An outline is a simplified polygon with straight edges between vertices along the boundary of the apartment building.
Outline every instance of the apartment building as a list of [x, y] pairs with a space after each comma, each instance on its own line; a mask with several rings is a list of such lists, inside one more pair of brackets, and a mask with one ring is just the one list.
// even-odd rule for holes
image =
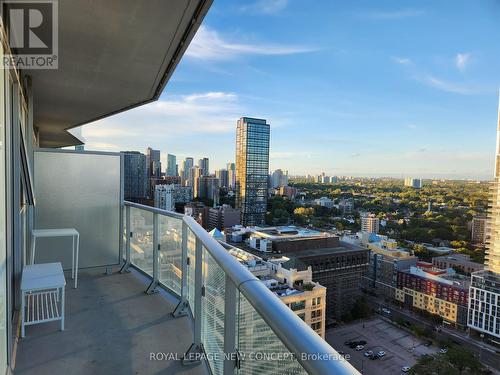
[[209, 213], [208, 224], [207, 230], [212, 230], [214, 227], [221, 231], [226, 228], [235, 226], [240, 224], [240, 210], [234, 209], [229, 205], [225, 204], [219, 207], [213, 207], [209, 209]]
[[481, 216], [473, 217], [471, 225], [471, 242], [475, 244], [482, 244], [482, 245], [486, 244], [487, 236], [487, 217]]
[[369, 265], [366, 273], [363, 278], [363, 286], [366, 288], [371, 288], [380, 294], [389, 298], [395, 298], [395, 293], [397, 285], [397, 271], [408, 269], [412, 266], [416, 266], [419, 258], [410, 254], [409, 250], [398, 246], [396, 241], [385, 236], [364, 232], [360, 232], [356, 235], [342, 237], [342, 240], [349, 243], [353, 243], [366, 248], [369, 250]]
[[380, 220], [375, 214], [367, 213], [363, 213], [360, 215], [361, 219], [361, 230], [362, 232], [373, 233], [377, 234], [379, 232], [380, 224]]
[[281, 301], [312, 328], [317, 334], [323, 338], [325, 334], [326, 292], [326, 288], [318, 283], [312, 280], [312, 270], [310, 267], [304, 270], [300, 271], [296, 269], [287, 269], [280, 264], [265, 260], [241, 249], [225, 244], [224, 245], [229, 253], [244, 265], [256, 276], [260, 279], [265, 286], [281, 299]]
[[[487, 220], [489, 228], [489, 238], [487, 242], [485, 261], [485, 270], [472, 273], [470, 291], [468, 326], [473, 333], [485, 336], [488, 341], [500, 347], [500, 240], [499, 236], [500, 228], [500, 148], [497, 146], [495, 161], [494, 181], [491, 188], [490, 207]], [[497, 145], [500, 145], [500, 99], [499, 97], [497, 128]]]
[[413, 266], [406, 270], [397, 270], [397, 280], [396, 299], [407, 307], [421, 310], [440, 317], [443, 319], [443, 323], [451, 325], [457, 328], [465, 329], [467, 325], [467, 311], [470, 280], [464, 276], [460, 276], [450, 269], [445, 270], [436, 268], [430, 263], [422, 262], [418, 262], [417, 266]]

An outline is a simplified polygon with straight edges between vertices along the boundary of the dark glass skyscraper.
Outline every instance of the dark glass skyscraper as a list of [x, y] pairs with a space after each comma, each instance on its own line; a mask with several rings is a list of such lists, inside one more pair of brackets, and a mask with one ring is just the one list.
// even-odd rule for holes
[[133, 200], [144, 198], [147, 196], [147, 185], [148, 181], [147, 172], [147, 160], [145, 155], [136, 151], [123, 151], [124, 170], [124, 199]]
[[241, 210], [241, 223], [244, 225], [260, 225], [265, 223], [265, 218], [267, 207], [269, 162], [269, 151], [270, 127], [264, 119], [259, 119], [243, 117], [238, 120], [237, 126], [236, 147], [236, 208]]

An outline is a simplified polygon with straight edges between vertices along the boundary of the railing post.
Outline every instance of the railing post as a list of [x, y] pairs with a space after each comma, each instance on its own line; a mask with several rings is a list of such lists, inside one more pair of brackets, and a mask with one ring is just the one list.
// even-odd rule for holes
[[188, 227], [184, 220], [182, 222], [182, 242], [181, 253], [182, 251], [181, 260], [181, 296], [180, 300], [178, 304], [172, 313], [172, 317], [177, 317], [186, 316], [188, 313], [188, 304], [187, 296], [188, 290], [188, 280], [187, 276], [188, 270]]
[[148, 287], [144, 293], [148, 294], [158, 293], [159, 275], [159, 248], [160, 250], [159, 235], [158, 214], [153, 212], [153, 279]]
[[239, 359], [238, 353], [236, 347], [236, 331], [237, 309], [237, 287], [226, 273], [225, 280], [225, 289], [224, 322], [224, 355], [225, 353], [223, 372], [224, 375], [234, 375]]
[[202, 267], [202, 241], [196, 236], [195, 249], [195, 274], [194, 317], [194, 342], [186, 352], [182, 361], [183, 364], [197, 364], [201, 362], [202, 354], [204, 351], [201, 339], [202, 317], [202, 304], [203, 290], [204, 288], [202, 274], [203, 270]]
[[132, 234], [131, 230], [130, 219], [130, 206], [126, 205], [125, 208], [125, 217], [126, 221], [125, 224], [126, 240], [125, 253], [126, 259], [124, 264], [120, 270], [120, 273], [126, 273], [130, 272], [129, 268], [131, 263], [130, 257], [131, 241]]

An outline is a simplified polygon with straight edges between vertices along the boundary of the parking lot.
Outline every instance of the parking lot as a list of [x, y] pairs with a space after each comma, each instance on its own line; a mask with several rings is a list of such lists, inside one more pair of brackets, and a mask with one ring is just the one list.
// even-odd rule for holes
[[[401, 369], [405, 366], [413, 366], [417, 359], [424, 354], [434, 354], [440, 349], [433, 345], [426, 347], [424, 342], [416, 338], [410, 333], [391, 324], [380, 318], [375, 318], [363, 322], [359, 322], [328, 329], [326, 332], [326, 339], [330, 345], [338, 351], [342, 351], [346, 354], [350, 354], [350, 363], [365, 374], [376, 375], [398, 374], [402, 373]], [[354, 341], [365, 340], [367, 343], [362, 350], [357, 351], [344, 344], [345, 341]], [[381, 358], [371, 360], [363, 355], [370, 350], [376, 353], [383, 350], [386, 354]]]

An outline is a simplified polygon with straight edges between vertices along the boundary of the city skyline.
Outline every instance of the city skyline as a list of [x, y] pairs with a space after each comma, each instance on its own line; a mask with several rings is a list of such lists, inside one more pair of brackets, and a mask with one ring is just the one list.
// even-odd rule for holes
[[[271, 140], [270, 169], [288, 169], [292, 175], [325, 172], [330, 175], [374, 176], [407, 176], [492, 179], [499, 77], [494, 68], [500, 60], [500, 54], [491, 48], [490, 37], [498, 33], [495, 15], [500, 9], [490, 2], [453, 4], [409, 1], [396, 6], [393, 2], [342, 4], [336, 1], [309, 5], [288, 1], [258, 2], [251, 4], [217, 1], [212, 8], [159, 101], [101, 121], [99, 126], [89, 125], [82, 129], [89, 149], [119, 151], [129, 149], [143, 150], [149, 145], [182, 158], [186, 156], [209, 156], [215, 169], [222, 168], [226, 162], [234, 160], [235, 144], [234, 130], [237, 119], [242, 116], [266, 118], [274, 131]], [[200, 155], [188, 155], [185, 144], [197, 150]], [[327, 16], [327, 22], [317, 24], [314, 20]], [[196, 138], [191, 136], [195, 131], [204, 135]]]

